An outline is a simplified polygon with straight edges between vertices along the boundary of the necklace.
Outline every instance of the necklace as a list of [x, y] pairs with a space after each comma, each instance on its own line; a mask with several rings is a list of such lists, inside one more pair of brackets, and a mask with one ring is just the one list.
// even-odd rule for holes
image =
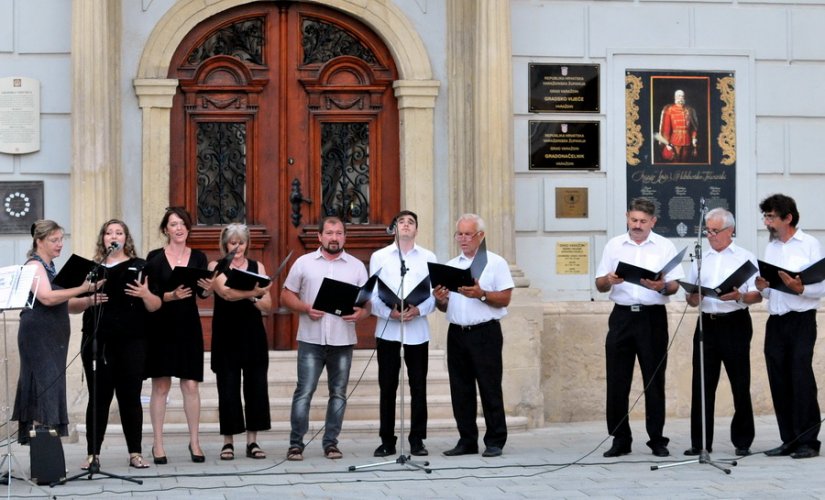
[[176, 265], [181, 265], [185, 252], [186, 254], [187, 247], [184, 246], [181, 250], [176, 258], [172, 256], [169, 252], [170, 248], [168, 246], [166, 250], [167, 255], [170, 259], [174, 259], [176, 261]]

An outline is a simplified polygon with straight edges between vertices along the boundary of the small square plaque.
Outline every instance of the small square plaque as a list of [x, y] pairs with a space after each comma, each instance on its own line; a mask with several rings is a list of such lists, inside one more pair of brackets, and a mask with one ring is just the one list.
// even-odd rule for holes
[[584, 187], [556, 187], [555, 194], [556, 218], [588, 218], [588, 188]]

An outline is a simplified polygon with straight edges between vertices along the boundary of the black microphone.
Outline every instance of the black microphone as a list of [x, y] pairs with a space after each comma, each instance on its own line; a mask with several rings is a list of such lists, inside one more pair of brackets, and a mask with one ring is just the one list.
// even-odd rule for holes
[[700, 201], [699, 199], [700, 204], [700, 208], [702, 213], [706, 213], [707, 212], [707, 208], [706, 203], [704, 197], [700, 197]]
[[397, 219], [394, 219], [391, 223], [386, 229], [386, 233], [389, 235], [395, 235], [396, 231], [397, 221]]
[[107, 256], [114, 252], [115, 251], [120, 248], [120, 244], [117, 242], [112, 242], [108, 248], [106, 254]]
[[215, 271], [215, 276], [221, 273], [225, 273], [229, 268], [229, 264], [237, 253], [237, 248], [227, 253], [221, 260], [220, 260], [216, 266]]

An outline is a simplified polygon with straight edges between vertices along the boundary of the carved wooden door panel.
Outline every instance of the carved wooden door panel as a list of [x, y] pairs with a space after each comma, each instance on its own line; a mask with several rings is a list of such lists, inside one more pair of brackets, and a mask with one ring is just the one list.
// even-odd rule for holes
[[[399, 209], [400, 190], [397, 105], [391, 85], [398, 75], [388, 49], [369, 28], [342, 13], [319, 6], [289, 2], [261, 2], [223, 12], [195, 27], [177, 48], [169, 76], [181, 82], [172, 109], [170, 165], [170, 205], [185, 206], [196, 220], [189, 244], [204, 251], [212, 258], [218, 257], [219, 232], [227, 222], [245, 222], [252, 233], [249, 257], [261, 261], [272, 274], [291, 251], [293, 255], [272, 291], [275, 312], [265, 320], [271, 349], [294, 349], [297, 317], [279, 306], [278, 295], [285, 276], [295, 258], [318, 247], [317, 223], [325, 215], [340, 215], [347, 223], [347, 250], [368, 263], [371, 252], [390, 242], [383, 228]], [[358, 324], [359, 347], [374, 346], [374, 320]], [[211, 303], [203, 302], [201, 308], [207, 347], [211, 336]]]

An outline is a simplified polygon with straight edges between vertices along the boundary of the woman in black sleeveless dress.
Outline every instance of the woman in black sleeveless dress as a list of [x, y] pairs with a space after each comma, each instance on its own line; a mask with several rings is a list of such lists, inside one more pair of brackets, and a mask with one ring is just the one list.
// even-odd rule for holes
[[257, 432], [271, 429], [271, 425], [267, 377], [269, 357], [266, 335], [261, 314], [269, 314], [271, 308], [270, 283], [262, 288], [257, 282], [251, 290], [227, 287], [227, 278], [235, 269], [262, 275], [267, 274], [264, 265], [247, 257], [250, 235], [246, 225], [234, 223], [225, 227], [221, 234], [220, 246], [223, 258], [209, 263], [209, 269], [220, 272], [212, 281], [215, 298], [212, 331], [211, 368], [216, 375], [219, 403], [220, 432], [225, 441], [220, 456], [222, 460], [234, 459], [233, 435], [246, 432], [246, 457], [262, 460], [266, 455], [257, 443]]

